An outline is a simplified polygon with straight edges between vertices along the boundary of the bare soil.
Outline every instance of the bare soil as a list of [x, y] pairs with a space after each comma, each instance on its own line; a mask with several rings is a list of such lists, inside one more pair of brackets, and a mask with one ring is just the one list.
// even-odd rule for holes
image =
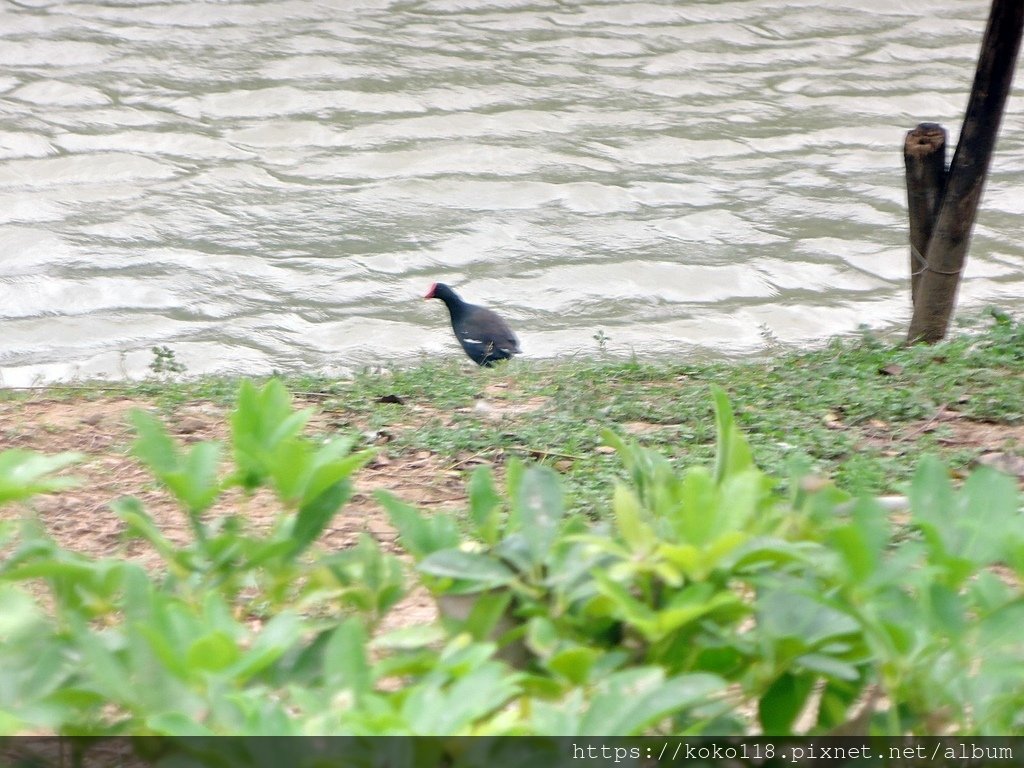
[[[190, 537], [187, 519], [172, 497], [157, 485], [149, 471], [130, 454], [134, 435], [127, 416], [133, 408], [153, 409], [153, 403], [140, 399], [58, 401], [44, 399], [0, 402], [0, 449], [21, 448], [52, 454], [71, 450], [85, 454], [84, 460], [63, 472], [81, 481], [72, 490], [33, 498], [32, 507], [53, 538], [64, 548], [99, 557], [112, 556], [133, 558], [145, 566], [156, 567], [160, 558], [142, 541], [124, 541], [124, 525], [108, 506], [111, 501], [128, 495], [138, 498], [164, 534], [172, 541], [185, 543]], [[389, 550], [395, 550], [395, 533], [371, 492], [383, 488], [424, 509], [458, 506], [465, 498], [462, 477], [435, 454], [423, 451], [392, 458], [385, 447], [380, 448], [376, 459], [355, 476], [355, 493], [323, 535], [320, 543], [329, 550], [346, 549], [365, 531]], [[165, 423], [172, 434], [186, 444], [202, 440], [227, 441], [227, 408], [206, 402], [181, 406]], [[227, 493], [208, 514], [213, 515], [241, 507], [255, 528], [269, 525], [281, 508], [269, 492], [260, 492], [248, 499], [236, 491]], [[397, 626], [431, 620], [435, 609], [427, 594], [420, 592], [411, 594], [386, 622]], [[328, 431], [330, 414], [316, 413], [310, 425], [313, 431]], [[0, 508], [0, 519], [10, 519], [23, 513], [15, 504]]]
[[[101, 557], [123, 552], [123, 526], [107, 505], [113, 500], [128, 495], [138, 497], [170, 540], [185, 542], [189, 534], [186, 518], [172, 498], [156, 485], [150, 473], [130, 454], [133, 434], [127, 415], [132, 408], [154, 409], [153, 403], [144, 399], [53, 400], [39, 399], [0, 401], [0, 450], [17, 447], [51, 454], [72, 450], [86, 455], [83, 461], [64, 472], [81, 480], [73, 490], [34, 499], [33, 506], [51, 534], [63, 547]], [[378, 436], [378, 453], [373, 462], [359, 472], [355, 480], [356, 492], [325, 534], [322, 543], [331, 550], [350, 547], [362, 531], [391, 548], [395, 535], [371, 492], [382, 488], [423, 509], [457, 508], [465, 503], [465, 471], [483, 460], [469, 455], [455, 461], [426, 450], [391, 452], [387, 444], [397, 431], [414, 428], [429, 415], [409, 412], [408, 425], [394, 424]], [[1024, 426], [971, 421], [950, 410], [942, 410], [926, 421], [897, 425], [874, 421], [861, 431], [861, 442], [881, 449], [904, 450], [922, 433], [934, 432], [942, 445], [969, 449], [983, 462], [1024, 478], [1024, 461], [1015, 455], [1024, 444]], [[170, 432], [185, 444], [203, 440], [227, 441], [227, 408], [206, 401], [180, 405], [170, 418], [163, 418]], [[279, 510], [269, 493], [246, 499], [229, 493], [210, 514], [241, 504], [255, 525], [270, 521]], [[507, 404], [488, 398], [474, 408], [483, 419], [515, 416], [541, 407], [541, 399]], [[333, 414], [316, 410], [308, 429], [323, 433], [334, 431]], [[642, 434], [665, 425], [632, 422], [620, 426], [628, 433]], [[0, 520], [21, 514], [16, 506], [0, 509]], [[128, 556], [143, 556], [129, 547]]]
[[[0, 401], [0, 450], [19, 448], [51, 454], [69, 451], [85, 454], [84, 460], [61, 473], [80, 481], [72, 490], [33, 498], [31, 506], [54, 539], [64, 548], [97, 557], [130, 557], [146, 567], [158, 567], [160, 558], [144, 542], [124, 540], [125, 526], [109, 507], [110, 502], [126, 495], [138, 498], [168, 540], [185, 544], [190, 535], [187, 518], [173, 498], [156, 483], [151, 473], [130, 453], [134, 434], [128, 415], [133, 408], [156, 411], [155, 403], [143, 398], [55, 400], [43, 396], [33, 399]], [[390, 551], [396, 551], [396, 534], [372, 493], [381, 488], [408, 502], [424, 510], [457, 508], [465, 502], [465, 471], [483, 459], [467, 455], [455, 461], [424, 449], [395, 453], [387, 445], [397, 432], [442, 414], [424, 412], [421, 406], [409, 406], [408, 425], [390, 425], [388, 431], [366, 436], [378, 444], [375, 459], [354, 477], [355, 492], [321, 537], [320, 544], [329, 551], [350, 548], [365, 531]], [[161, 417], [171, 434], [185, 445], [202, 440], [228, 441], [228, 407], [208, 402], [195, 402], [178, 407], [170, 417]], [[262, 491], [249, 498], [234, 490], [223, 497], [208, 513], [213, 516], [241, 507], [255, 528], [269, 526], [281, 508], [271, 493]], [[383, 628], [430, 621], [436, 613], [432, 599], [421, 589], [410, 594], [386, 619]], [[500, 419], [532, 411], [542, 405], [543, 398], [507, 404], [489, 397], [478, 402], [474, 410], [481, 418]], [[335, 415], [316, 408], [306, 430], [315, 434], [335, 432], [338, 426]], [[16, 504], [0, 508], [0, 520], [16, 518], [24, 512]]]
[[[75, 489], [34, 499], [31, 505], [50, 533], [65, 548], [96, 556], [130, 557], [149, 567], [157, 565], [156, 557], [143, 542], [124, 540], [124, 526], [108, 506], [111, 501], [126, 495], [138, 497], [166, 536], [173, 541], [186, 542], [189, 536], [187, 520], [171, 497], [155, 483], [150, 473], [130, 454], [133, 433], [127, 416], [132, 408], [154, 409], [154, 404], [143, 398], [54, 400], [44, 398], [0, 401], [0, 449], [23, 448], [50, 454], [73, 450], [85, 454], [85, 460], [64, 472], [82, 481]], [[388, 439], [438, 413], [418, 413], [420, 406], [411, 406], [406, 425], [392, 425], [377, 436], [378, 454], [374, 461], [358, 473], [355, 482], [356, 492], [320, 540], [324, 547], [335, 550], [350, 547], [364, 531], [390, 550], [395, 550], [395, 533], [371, 492], [382, 488], [423, 509], [459, 508], [465, 503], [465, 471], [482, 460], [470, 455], [454, 461], [427, 450], [389, 451]], [[874, 421], [859, 433], [862, 444], [893, 451], [912, 450], [913, 441], [924, 432], [936, 432], [941, 444], [968, 449], [978, 458], [1024, 480], [1024, 460], [1018, 455], [1024, 442], [1024, 426], [969, 421], [952, 410], [941, 410], [932, 418], [918, 423], [895, 425]], [[227, 408], [206, 401], [182, 405], [163, 423], [184, 444], [206, 439], [227, 442]], [[242, 507], [255, 526], [268, 525], [280, 508], [268, 492], [245, 498], [239, 493], [228, 493], [209, 514]], [[509, 403], [487, 396], [472, 409], [483, 419], [515, 418], [543, 406], [544, 398]], [[389, 616], [388, 625], [397, 626], [431, 620], [435, 607], [425, 592], [414, 593]], [[317, 409], [309, 425], [313, 432], [331, 432], [337, 427], [333, 415]], [[621, 426], [629, 433], [642, 434], [663, 426], [634, 421]], [[0, 520], [13, 518], [23, 513], [16, 504], [0, 508]]]

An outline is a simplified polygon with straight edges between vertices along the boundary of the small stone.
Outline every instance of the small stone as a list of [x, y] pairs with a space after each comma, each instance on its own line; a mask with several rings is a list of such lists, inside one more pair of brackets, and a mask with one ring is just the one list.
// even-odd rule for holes
[[800, 486], [805, 492], [812, 493], [818, 492], [832, 485], [832, 481], [828, 478], [817, 475], [808, 475], [800, 480]]
[[205, 422], [202, 420], [195, 417], [186, 416], [177, 423], [176, 431], [181, 434], [191, 434], [202, 430], [205, 426]]
[[981, 455], [977, 460], [977, 464], [988, 466], [1010, 475], [1024, 479], [1024, 457], [1002, 452], [990, 452]]
[[502, 420], [504, 413], [496, 408], [485, 400], [477, 400], [474, 405], [474, 412], [486, 418], [494, 421], [498, 421]]

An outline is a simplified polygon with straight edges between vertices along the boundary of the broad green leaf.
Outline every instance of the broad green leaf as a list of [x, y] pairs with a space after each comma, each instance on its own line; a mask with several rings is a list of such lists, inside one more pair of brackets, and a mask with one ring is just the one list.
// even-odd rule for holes
[[197, 443], [183, 458], [175, 442], [156, 418], [147, 412], [139, 409], [133, 409], [130, 418], [138, 435], [132, 449], [136, 455], [189, 511], [191, 515], [196, 515], [207, 509], [221, 492], [217, 474], [221, 448], [216, 443], [208, 442]]
[[956, 527], [955, 512], [955, 497], [945, 466], [935, 457], [930, 455], [923, 458], [914, 476], [909, 495], [913, 520], [920, 528], [935, 555], [941, 556], [950, 551], [947, 542], [955, 536]]
[[687, 577], [691, 577], [704, 571], [705, 559], [702, 550], [690, 544], [675, 544], [663, 543], [658, 546], [657, 554], [669, 564], [677, 569]]
[[723, 693], [724, 681], [714, 675], [702, 674], [685, 675], [666, 680], [661, 668], [639, 667], [614, 673], [601, 684], [589, 700], [587, 710], [580, 724], [580, 735], [599, 736], [611, 734], [618, 736], [642, 735], [648, 728], [665, 718], [679, 715], [689, 708], [706, 705], [710, 699]]
[[601, 571], [595, 571], [594, 576], [598, 586], [598, 592], [608, 598], [615, 610], [614, 615], [632, 625], [648, 639], [653, 639], [659, 635], [657, 613], [644, 603], [636, 599], [627, 588], [616, 582], [608, 575]]
[[757, 469], [732, 472], [720, 485], [720, 493], [716, 512], [714, 530], [716, 534], [738, 531], [754, 532], [755, 524], [754, 519], [764, 494], [763, 476]]
[[82, 656], [81, 668], [89, 688], [103, 695], [111, 703], [131, 708], [137, 698], [137, 694], [132, 684], [130, 671], [126, 666], [118, 653], [109, 647], [115, 638], [111, 634], [103, 635], [96, 632], [80, 620], [76, 619], [71, 622], [71, 630], [75, 639], [75, 643]]
[[786, 672], [779, 676], [758, 701], [758, 714], [764, 736], [780, 736], [791, 735], [794, 722], [804, 708], [813, 689], [815, 678], [811, 675], [796, 675]]
[[508, 461], [505, 468], [505, 481], [507, 497], [511, 506], [511, 514], [514, 518], [517, 514], [518, 497], [526, 467], [522, 461], [513, 455]]
[[681, 545], [660, 544], [657, 551], [667, 561], [679, 569], [688, 579], [703, 580], [713, 571], [732, 560], [732, 554], [748, 540], [748, 535], [739, 530], [725, 533], [703, 547], [697, 547], [690, 545]]
[[987, 655], [999, 647], [1007, 647], [1020, 653], [1021, 634], [1020, 630], [1024, 623], [1024, 601], [1017, 599], [990, 613], [980, 623], [981, 635], [980, 646]]
[[633, 552], [634, 557], [642, 556], [650, 552], [657, 542], [657, 538], [649, 526], [642, 520], [640, 502], [630, 489], [618, 482], [615, 488], [613, 499], [613, 505], [616, 526], [623, 539]]
[[209, 590], [203, 598], [201, 623], [206, 629], [219, 631], [226, 634], [237, 642], [244, 636], [245, 630], [244, 624], [240, 623], [233, 614], [234, 609], [229, 600], [229, 596], [215, 590]]
[[291, 556], [294, 557], [301, 553], [318, 538], [325, 528], [340, 510], [351, 495], [351, 484], [347, 481], [340, 481], [329, 487], [316, 498], [303, 503], [296, 516], [291, 538], [292, 543]]
[[209, 736], [216, 736], [216, 733], [198, 722], [193, 717], [181, 712], [163, 712], [154, 714], [146, 719], [146, 731], [155, 736], [186, 736], [190, 737]]
[[968, 618], [966, 614], [964, 601], [957, 591], [944, 584], [936, 582], [931, 584], [928, 590], [928, 606], [932, 624], [939, 633], [955, 642], [960, 641], [968, 625]]
[[597, 648], [574, 645], [553, 654], [544, 664], [550, 671], [566, 679], [575, 685], [582, 685], [590, 680], [592, 671], [601, 653]]
[[133, 445], [133, 453], [159, 477], [179, 470], [180, 462], [176, 445], [159, 420], [146, 411], [137, 408], [130, 411], [129, 418], [135, 429], [137, 437]]
[[385, 509], [392, 525], [398, 530], [399, 542], [416, 560], [420, 560], [434, 552], [459, 546], [460, 538], [458, 529], [453, 518], [447, 513], [436, 513], [428, 517], [420, 513], [416, 508], [401, 501], [386, 491], [378, 491], [373, 495]]
[[769, 638], [776, 642], [786, 639], [794, 640], [793, 648], [812, 650], [829, 639], [857, 633], [860, 626], [852, 617], [827, 604], [821, 595], [797, 591], [801, 588], [793, 584], [766, 589], [757, 601], [758, 628], [765, 638]]
[[[428, 681], [412, 688], [402, 707], [402, 713], [406, 718], [413, 733], [417, 735], [468, 735], [478, 721], [505, 706], [518, 690], [519, 676], [508, 672], [504, 665], [489, 660], [467, 666], [469, 671], [443, 688], [439, 681], [432, 684]], [[476, 646], [484, 659], [492, 652], [485, 643]]]
[[711, 539], [718, 524], [716, 519], [720, 506], [718, 489], [712, 475], [704, 467], [694, 467], [687, 470], [683, 476], [680, 488], [680, 496], [672, 521], [677, 541], [682, 544], [703, 545]]
[[519, 531], [515, 533], [508, 533], [498, 542], [493, 551], [494, 556], [519, 573], [540, 577], [540, 569], [534, 569], [534, 554], [530, 542], [524, 532]]
[[225, 633], [218, 631], [213, 631], [199, 638], [190, 645], [186, 653], [186, 663], [190, 671], [199, 671], [220, 672], [238, 661], [241, 653], [234, 641]]
[[181, 647], [174, 642], [180, 638], [172, 638], [168, 637], [164, 627], [155, 626], [139, 622], [132, 625], [131, 629], [147, 641], [153, 653], [163, 665], [163, 669], [184, 681], [190, 681], [192, 669], [189, 665]]
[[58, 592], [58, 598], [67, 601], [63, 606], [68, 608], [79, 606], [82, 596], [108, 593], [116, 584], [110, 579], [112, 574], [116, 580], [116, 572], [123, 564], [109, 561], [92, 561], [82, 556], [60, 550], [58, 557], [29, 561], [11, 568], [5, 575], [6, 579], [17, 580], [40, 578], [48, 580]]
[[186, 456], [179, 480], [168, 481], [168, 486], [178, 499], [182, 501], [193, 515], [200, 514], [210, 507], [220, 494], [220, 484], [217, 473], [220, 460], [220, 445], [213, 442], [201, 442], [194, 445]]
[[67, 657], [68, 650], [67, 645], [60, 637], [50, 633], [49, 627], [45, 629], [40, 628], [32, 640], [31, 655], [31, 667], [28, 675], [22, 677], [22, 690], [28, 694], [26, 698], [38, 701], [56, 694], [63, 689], [74, 676], [76, 671], [73, 665], [69, 665]]
[[819, 563], [828, 558], [825, 548], [815, 542], [801, 541], [797, 542], [770, 536], [760, 536], [750, 539], [744, 538], [742, 545], [733, 550], [729, 557], [723, 559], [721, 565], [724, 569], [742, 572], [757, 572], [769, 567], [782, 567], [788, 565], [801, 563], [810, 564]]
[[[583, 690], [575, 687], [560, 701], [549, 702], [541, 699], [531, 700], [528, 719], [526, 723], [530, 733], [537, 736], [563, 736], [580, 734], [580, 723], [584, 702]], [[557, 757], [553, 756], [550, 765], [557, 765]]]
[[37, 494], [57, 491], [72, 487], [78, 483], [77, 479], [48, 477], [47, 476], [81, 460], [84, 455], [77, 453], [65, 453], [49, 456], [18, 449], [0, 451], [0, 505], [13, 501], [23, 500]]
[[631, 452], [628, 445], [617, 433], [610, 429], [606, 429], [602, 431], [601, 436], [604, 443], [615, 450], [620, 456], [627, 469], [631, 469], [630, 463], [631, 457]]
[[251, 441], [266, 450], [283, 441], [296, 436], [301, 432], [312, 413], [311, 408], [296, 412], [292, 412], [292, 397], [279, 379], [272, 379], [259, 389], [251, 381], [245, 380], [240, 387], [235, 409], [231, 417], [234, 437]]
[[22, 637], [28, 632], [37, 631], [41, 625], [46, 624], [45, 616], [36, 603], [28, 594], [13, 584], [0, 583], [0, 643], [14, 642]]
[[292, 612], [282, 612], [273, 617], [256, 636], [252, 646], [235, 665], [227, 671], [239, 681], [244, 681], [253, 676], [258, 674], [277, 661], [284, 653], [288, 651], [299, 638], [303, 630], [303, 621]]
[[351, 495], [350, 475], [372, 457], [373, 451], [364, 451], [350, 455], [345, 455], [352, 442], [347, 440], [336, 440], [326, 445], [316, 454], [308, 458], [310, 468], [294, 470], [304, 473], [306, 478], [300, 491], [300, 504], [292, 535], [294, 546], [293, 556], [299, 554], [320, 535]]
[[859, 679], [849, 681], [833, 678], [828, 680], [823, 688], [818, 708], [818, 716], [817, 725], [822, 732], [828, 733], [849, 720], [851, 708], [860, 699], [866, 681]]
[[347, 689], [351, 691], [357, 707], [373, 689], [373, 674], [366, 653], [368, 639], [366, 631], [361, 622], [355, 618], [349, 618], [342, 622], [332, 633], [324, 650], [324, 685], [329, 690]]
[[720, 387], [712, 386], [712, 393], [714, 401], [717, 433], [715, 468], [714, 476], [716, 483], [721, 483], [733, 475], [754, 467], [748, 443], [736, 426], [732, 410], [727, 395]]
[[320, 449], [312, 458], [312, 470], [302, 492], [302, 502], [305, 503], [320, 496], [331, 487], [349, 479], [351, 475], [371, 460], [376, 452], [372, 449], [349, 454], [351, 439], [340, 439], [332, 441]]
[[490, 635], [506, 615], [506, 611], [511, 603], [512, 595], [508, 590], [498, 590], [490, 592], [480, 593], [476, 596], [469, 614], [460, 630], [467, 632], [476, 640], [500, 639]]
[[498, 508], [501, 500], [494, 486], [493, 475], [490, 468], [486, 464], [478, 467], [473, 471], [468, 486], [470, 520], [473, 522], [476, 534], [482, 542], [489, 546], [494, 546], [497, 542], [500, 534], [499, 529], [499, 515]]
[[382, 615], [404, 596], [404, 569], [396, 556], [383, 552], [379, 544], [365, 531], [359, 537], [356, 545], [321, 558], [320, 562], [333, 578], [333, 582], [344, 588], [340, 598], [343, 603], [354, 606], [357, 610]]
[[479, 591], [501, 586], [511, 583], [515, 577], [514, 573], [503, 563], [485, 554], [464, 551], [457, 549], [448, 549], [432, 553], [419, 563], [418, 570], [433, 576], [449, 578], [473, 583], [470, 591]]
[[861, 497], [855, 504], [847, 524], [835, 526], [828, 537], [832, 549], [840, 555], [850, 577], [856, 583], [865, 583], [876, 578], [881, 570], [883, 556], [890, 537], [889, 523], [881, 506], [871, 499]]
[[232, 431], [232, 444], [238, 469], [237, 481], [250, 490], [258, 486], [266, 476], [277, 470], [276, 479], [287, 490], [282, 494], [287, 498], [293, 498], [296, 491], [289, 483], [288, 475], [282, 468], [282, 463], [293, 468], [302, 462], [291, 453], [296, 450], [302, 451], [305, 444], [287, 445], [298, 437], [312, 413], [311, 409], [292, 413], [291, 398], [281, 381], [273, 379], [259, 390], [251, 381], [244, 381], [240, 387], [235, 409], [230, 416]]
[[255, 449], [252, 454], [261, 471], [268, 475], [279, 498], [291, 507], [303, 496], [304, 488], [312, 471], [313, 447], [307, 440], [291, 439], [274, 445]]
[[823, 675], [831, 679], [836, 679], [846, 681], [853, 681], [859, 679], [860, 674], [856, 665], [838, 658], [820, 653], [807, 653], [795, 660], [794, 667]]
[[[249, 551], [248, 562], [249, 567], [256, 567], [274, 563], [279, 558], [290, 558], [295, 549], [295, 544], [290, 537], [282, 539], [272, 539], [261, 543], [252, 542], [252, 547]], [[241, 541], [232, 536], [227, 543], [231, 545], [240, 545]], [[239, 548], [235, 546], [236, 554]]]
[[657, 636], [650, 639], [660, 639], [676, 632], [683, 627], [702, 617], [725, 608], [731, 609], [743, 607], [743, 601], [730, 591], [718, 589], [708, 582], [700, 582], [689, 585], [671, 596], [665, 606], [656, 610], [656, 618]]
[[143, 538], [148, 542], [168, 561], [173, 560], [177, 548], [166, 538], [142, 505], [141, 501], [134, 497], [122, 497], [111, 502], [110, 507], [121, 520], [125, 522], [129, 533]]
[[444, 630], [436, 625], [421, 624], [405, 627], [376, 635], [370, 643], [370, 647], [387, 650], [406, 650], [419, 649], [440, 643], [446, 636]]
[[562, 493], [556, 473], [545, 467], [530, 466], [525, 470], [513, 505], [517, 531], [522, 534], [527, 544], [532, 564], [537, 567], [543, 564], [557, 535], [564, 512]]
[[552, 619], [546, 616], [533, 616], [527, 621], [526, 626], [525, 642], [532, 652], [539, 657], [545, 657], [550, 655], [560, 643], [559, 631]]
[[969, 592], [983, 615], [1000, 608], [1011, 600], [1011, 589], [994, 573], [987, 570], [978, 574], [977, 578], [969, 585]]
[[1024, 538], [1024, 522], [1020, 513], [1021, 497], [1014, 479], [989, 467], [983, 466], [973, 472], [965, 483], [961, 493], [965, 507], [957, 516], [958, 535], [954, 543], [956, 552], [978, 566], [990, 565], [1000, 561], [1009, 550], [1007, 545], [1013, 540], [1020, 541]]

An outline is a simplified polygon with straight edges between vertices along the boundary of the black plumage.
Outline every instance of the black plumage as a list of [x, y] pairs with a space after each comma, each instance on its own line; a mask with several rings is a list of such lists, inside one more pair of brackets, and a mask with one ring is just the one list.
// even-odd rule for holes
[[442, 300], [448, 308], [454, 333], [465, 352], [473, 361], [482, 366], [491, 366], [496, 361], [510, 358], [521, 351], [517, 337], [505, 321], [492, 310], [465, 302], [448, 286], [442, 283], [434, 283], [424, 297], [426, 299], [436, 298]]

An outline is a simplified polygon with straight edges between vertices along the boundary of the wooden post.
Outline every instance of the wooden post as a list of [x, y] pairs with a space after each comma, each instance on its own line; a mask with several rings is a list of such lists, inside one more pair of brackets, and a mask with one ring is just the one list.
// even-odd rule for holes
[[936, 123], [922, 123], [907, 133], [904, 146], [910, 238], [910, 267], [912, 304], [917, 306], [920, 280], [926, 264], [925, 256], [938, 212], [946, 179], [945, 155], [947, 136], [946, 130]]
[[1024, 28], [1024, 2], [1020, 0], [993, 0], [973, 86], [958, 144], [950, 169], [938, 214], [925, 256], [928, 263], [921, 277], [907, 341], [935, 342], [944, 338], [952, 312], [972, 229], [1010, 86]]

